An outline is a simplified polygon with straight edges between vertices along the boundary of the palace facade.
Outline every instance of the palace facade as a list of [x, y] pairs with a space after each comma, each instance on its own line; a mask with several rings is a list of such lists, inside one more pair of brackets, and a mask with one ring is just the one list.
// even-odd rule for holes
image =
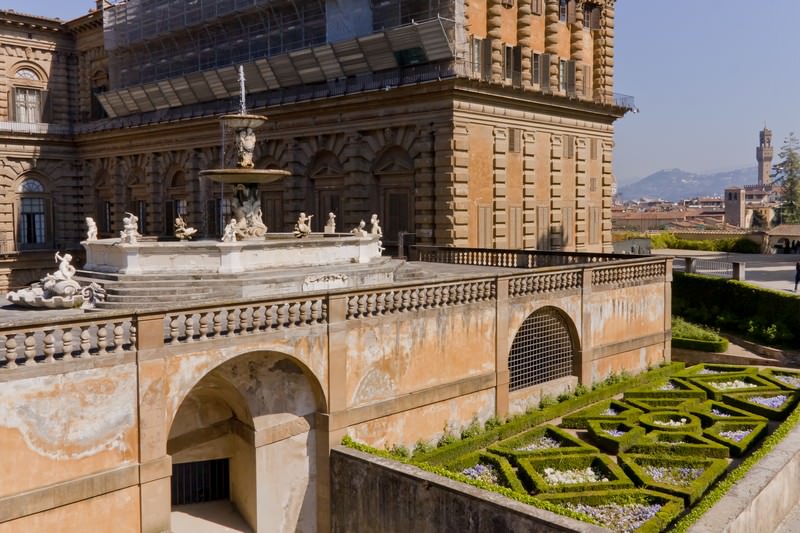
[[115, 4], [99, 2], [86, 16], [66, 22], [0, 11], [0, 117], [0, 189], [0, 287], [17, 287], [38, 279], [52, 264], [52, 251], [79, 248], [88, 215], [97, 221], [101, 237], [117, 235], [126, 211], [138, 215], [141, 234], [170, 237], [177, 212], [206, 237], [217, 237], [229, 216], [230, 191], [200, 177], [198, 171], [229, 164], [230, 140], [220, 128], [218, 116], [240, 111], [239, 64], [245, 71], [247, 111], [270, 116], [256, 146], [256, 167], [288, 169], [292, 175], [261, 190], [264, 218], [271, 232], [289, 232], [299, 211], [315, 214], [313, 230], [321, 231], [328, 212], [335, 212], [339, 229], [346, 231], [378, 212], [390, 250], [404, 231], [418, 244], [598, 252], [611, 250], [612, 126], [633, 104], [613, 92], [614, 2], [564, 0], [390, 1], [354, 0], [335, 2], [239, 0], [131, 0]]

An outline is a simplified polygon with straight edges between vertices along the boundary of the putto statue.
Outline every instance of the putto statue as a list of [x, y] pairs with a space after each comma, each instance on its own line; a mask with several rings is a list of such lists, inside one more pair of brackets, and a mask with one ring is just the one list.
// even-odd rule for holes
[[185, 240], [189, 240], [197, 233], [197, 229], [192, 227], [188, 227], [180, 214], [179, 214], [175, 220], [175, 237], [182, 241]]
[[93, 241], [97, 240], [98, 229], [96, 224], [92, 217], [86, 217], [85, 222], [87, 226], [87, 232], [86, 241]]
[[256, 188], [247, 184], [237, 184], [234, 189], [235, 191], [234, 199], [232, 208], [234, 217], [237, 221], [236, 233], [238, 240], [245, 240], [264, 237], [268, 230], [267, 226], [263, 222], [262, 215], [262, 211]]
[[364, 220], [362, 219], [357, 227], [353, 228], [350, 233], [358, 237], [365, 237], [369, 234], [368, 233], [365, 228], [366, 224]]
[[382, 236], [382, 230], [379, 219], [377, 214], [373, 214], [371, 217], [371, 227], [370, 234], [375, 235]]
[[308, 237], [311, 233], [310, 223], [311, 219], [314, 215], [309, 215], [307, 216], [305, 212], [301, 212], [295, 225], [293, 233], [296, 238], [303, 238]]
[[336, 225], [335, 220], [336, 216], [332, 211], [328, 215], [328, 220], [324, 227], [324, 234], [336, 234]]
[[225, 227], [223, 235], [221, 239], [222, 242], [237, 242], [237, 220], [233, 217], [230, 222]]
[[39, 308], [71, 308], [81, 306], [85, 308], [93, 308], [94, 304], [105, 299], [105, 292], [101, 286], [95, 283], [83, 288], [73, 277], [77, 270], [71, 265], [72, 257], [69, 253], [62, 255], [56, 251], [55, 260], [58, 265], [58, 270], [52, 274], [48, 274], [38, 282], [25, 289], [9, 292], [6, 297], [12, 303]]
[[138, 238], [142, 236], [138, 231], [138, 217], [128, 212], [125, 213], [129, 216], [123, 218], [123, 229], [120, 233], [120, 242], [123, 244], [138, 244]]

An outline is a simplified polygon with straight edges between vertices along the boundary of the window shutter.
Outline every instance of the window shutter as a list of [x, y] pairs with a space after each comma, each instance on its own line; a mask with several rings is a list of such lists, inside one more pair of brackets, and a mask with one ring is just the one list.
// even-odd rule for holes
[[576, 20], [576, 4], [575, 0], [569, 0], [567, 3], [567, 23], [574, 23]]
[[48, 123], [52, 121], [52, 107], [50, 95], [48, 91], [40, 91], [39, 95], [41, 100], [40, 122], [44, 123]]
[[566, 91], [568, 95], [573, 96], [576, 94], [576, 62], [571, 60], [567, 62], [566, 67]]
[[543, 92], [550, 92], [550, 54], [541, 54], [541, 81], [540, 85]]
[[594, 6], [591, 13], [591, 17], [590, 21], [592, 29], [600, 29], [601, 13], [601, 6]]
[[492, 59], [492, 51], [491, 42], [489, 39], [485, 39], [482, 41], [483, 47], [481, 54], [482, 63], [481, 68], [482, 79], [486, 80], [490, 79], [491, 75]]
[[175, 211], [174, 206], [175, 208], [174, 202], [171, 200], [164, 203], [164, 235], [172, 235], [174, 232], [174, 221], [176, 217]]
[[16, 87], [10, 87], [8, 93], [8, 121], [16, 121], [15, 95]]
[[513, 49], [513, 71], [520, 72], [522, 63], [521, 58], [521, 47], [516, 45]]
[[532, 13], [535, 15], [541, 15], [542, 10], [541, 5], [541, 1], [543, 0], [532, 0]]
[[581, 93], [583, 97], [587, 98], [591, 96], [591, 78], [592, 74], [590, 65], [582, 65], [583, 75], [582, 85], [581, 89]]

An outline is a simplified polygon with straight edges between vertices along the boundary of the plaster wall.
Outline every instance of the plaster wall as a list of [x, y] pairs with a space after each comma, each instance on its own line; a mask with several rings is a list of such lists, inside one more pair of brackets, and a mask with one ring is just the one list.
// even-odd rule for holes
[[112, 530], [116, 533], [140, 533], [139, 498], [139, 488], [136, 486], [113, 492], [82, 501], [0, 524], [0, 533], [31, 533], [35, 532], [62, 533], [91, 532], [106, 530]]
[[0, 463], [0, 497], [138, 462], [138, 441], [136, 371], [136, 364], [122, 364], [114, 366], [5, 382], [0, 388], [0, 446], [4, 451], [4, 459]]
[[630, 339], [634, 331], [637, 338], [664, 333], [665, 318], [669, 313], [664, 295], [664, 284], [654, 283], [655, 284], [640, 285], [602, 290], [594, 290], [585, 303], [586, 307], [585, 311], [590, 321], [589, 327], [590, 337], [587, 341], [593, 347], [615, 344]]
[[495, 302], [485, 302], [466, 306], [455, 306], [362, 320], [349, 324], [346, 336], [347, 358], [346, 390], [347, 406], [353, 407], [366, 405], [494, 371], [495, 361]]
[[457, 434], [473, 420], [477, 419], [481, 423], [495, 415], [495, 392], [493, 388], [456, 397], [437, 403], [379, 418], [349, 427], [347, 432], [354, 440], [367, 443], [377, 448], [390, 448], [395, 445], [403, 445], [412, 450], [418, 440], [434, 443], [447, 433]]

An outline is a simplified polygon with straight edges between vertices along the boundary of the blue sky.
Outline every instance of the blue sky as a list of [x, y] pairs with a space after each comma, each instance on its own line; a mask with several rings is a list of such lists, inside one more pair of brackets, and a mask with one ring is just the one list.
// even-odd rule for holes
[[[665, 168], [678, 168], [693, 172], [717, 171], [754, 165], [759, 130], [766, 124], [773, 132], [773, 143], [777, 150], [791, 131], [800, 132], [800, 105], [795, 95], [800, 87], [800, 72], [798, 55], [797, 22], [800, 18], [800, 0], [771, 0], [760, 2], [749, 0], [672, 0], [668, 2], [649, 0], [618, 0], [616, 4], [615, 59], [615, 91], [635, 96], [640, 113], [627, 115], [616, 123], [616, 146], [614, 170], [619, 182], [623, 184]], [[96, 4], [93, 0], [0, 0], [0, 7], [37, 15], [70, 19], [83, 15]]]

